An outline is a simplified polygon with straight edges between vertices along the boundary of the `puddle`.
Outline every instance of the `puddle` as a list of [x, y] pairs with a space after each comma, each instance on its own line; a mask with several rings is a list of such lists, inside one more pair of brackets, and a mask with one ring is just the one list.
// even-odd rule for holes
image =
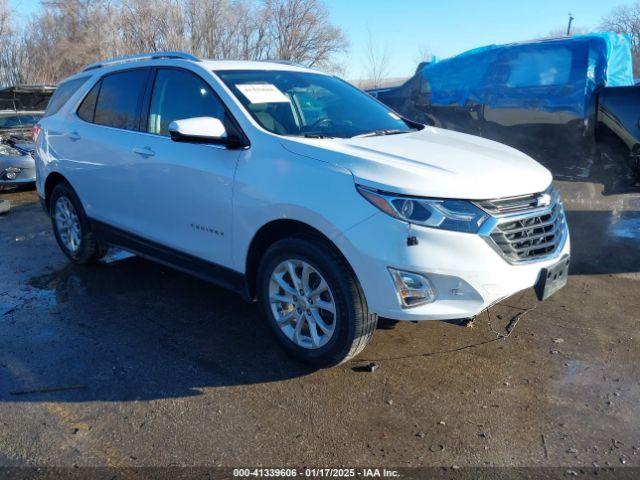
[[71, 296], [82, 296], [86, 295], [86, 288], [83, 281], [74, 273], [74, 266], [71, 263], [59, 271], [31, 278], [27, 283], [30, 290], [34, 290], [38, 292], [40, 297], [45, 297], [50, 296], [56, 301], [65, 301]]
[[618, 216], [613, 216], [609, 228], [610, 234], [615, 237], [625, 239], [636, 239], [640, 240], [640, 212], [623, 212]]
[[590, 157], [586, 159], [586, 161], [581, 164], [577, 164], [566, 167], [566, 175], [555, 175], [556, 178], [565, 177], [571, 181], [576, 181], [574, 180], [582, 181], [591, 177], [593, 164], [594, 164], [594, 159]]

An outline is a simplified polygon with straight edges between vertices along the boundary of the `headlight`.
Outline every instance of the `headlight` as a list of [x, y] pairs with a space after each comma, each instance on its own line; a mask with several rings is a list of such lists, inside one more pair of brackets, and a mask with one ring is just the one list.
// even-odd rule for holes
[[14, 148], [8, 145], [0, 143], [0, 156], [21, 156], [24, 154], [19, 150]]
[[391, 216], [409, 223], [448, 230], [470, 233], [477, 233], [480, 227], [489, 215], [468, 201], [464, 200], [444, 199], [435, 199], [404, 196], [385, 192], [381, 192], [362, 186], [357, 186], [359, 193], [376, 207]]

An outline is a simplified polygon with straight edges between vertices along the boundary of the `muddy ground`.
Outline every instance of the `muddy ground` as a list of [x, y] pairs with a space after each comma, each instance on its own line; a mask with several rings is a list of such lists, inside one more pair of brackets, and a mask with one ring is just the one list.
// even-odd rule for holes
[[[531, 290], [514, 296], [476, 320], [473, 329], [447, 323], [398, 324], [395, 328], [378, 329], [370, 346], [354, 361], [334, 369], [313, 371], [284, 356], [271, 336], [258, 308], [223, 290], [177, 272], [134, 257], [94, 267], [71, 266], [57, 246], [34, 192], [3, 193], [14, 207], [0, 219], [0, 466], [165, 466], [169, 465], [276, 466], [561, 466], [569, 468], [640, 466], [640, 196], [636, 194], [604, 195], [595, 184], [559, 182], [566, 199], [573, 246], [572, 272], [567, 287], [544, 303], [537, 303]], [[508, 339], [496, 339], [515, 314], [533, 306]], [[373, 374], [358, 368], [371, 360], [380, 366]], [[31, 390], [63, 387], [70, 390], [27, 393]]]

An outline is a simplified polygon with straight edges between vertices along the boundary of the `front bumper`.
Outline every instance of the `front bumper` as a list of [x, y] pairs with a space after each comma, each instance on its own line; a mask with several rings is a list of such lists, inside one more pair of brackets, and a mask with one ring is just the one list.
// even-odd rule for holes
[[[567, 232], [562, 246], [552, 255], [541, 261], [519, 264], [510, 264], [481, 235], [455, 232], [405, 224], [380, 212], [348, 230], [336, 240], [352, 266], [362, 286], [370, 311], [386, 318], [415, 321], [426, 320], [447, 320], [473, 317], [491, 305], [515, 293], [534, 286], [538, 280], [541, 270], [555, 264], [562, 256], [570, 254], [570, 240]], [[388, 267], [419, 273], [427, 276], [437, 292], [437, 297], [434, 302], [411, 308], [401, 308]], [[417, 245], [407, 246], [408, 235], [417, 237]]]
[[[22, 185], [35, 183], [36, 179], [35, 161], [29, 154], [18, 156], [0, 156], [0, 186], [13, 185]], [[5, 172], [10, 168], [18, 168], [20, 171], [15, 179], [8, 179]]]

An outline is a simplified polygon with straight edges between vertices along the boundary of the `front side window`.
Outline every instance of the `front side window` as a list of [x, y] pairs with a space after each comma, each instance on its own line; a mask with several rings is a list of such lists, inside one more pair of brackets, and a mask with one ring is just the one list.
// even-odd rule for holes
[[337, 137], [346, 138], [362, 135], [401, 133], [410, 132], [414, 128], [389, 109], [365, 93], [343, 81], [331, 76], [307, 72], [283, 71], [223, 71], [215, 72], [230, 89], [251, 115], [262, 127], [271, 132], [281, 135], [293, 135], [311, 137]]
[[495, 70], [503, 71], [504, 78], [497, 79], [503, 84], [510, 88], [543, 87], [565, 85], [570, 82], [573, 59], [572, 50], [566, 47], [550, 47], [540, 50], [531, 49], [522, 51], [494, 66]]
[[148, 69], [136, 69], [107, 75], [101, 80], [102, 84], [95, 107], [94, 123], [112, 127], [130, 130], [138, 130], [138, 114], [141, 98], [148, 76]]
[[168, 127], [172, 121], [197, 117], [212, 117], [221, 119], [229, 132], [229, 123], [226, 119], [225, 109], [217, 97], [208, 85], [196, 75], [185, 70], [169, 69], [159, 69], [157, 73], [152, 94], [147, 127], [148, 132], [165, 136], [169, 135]]

